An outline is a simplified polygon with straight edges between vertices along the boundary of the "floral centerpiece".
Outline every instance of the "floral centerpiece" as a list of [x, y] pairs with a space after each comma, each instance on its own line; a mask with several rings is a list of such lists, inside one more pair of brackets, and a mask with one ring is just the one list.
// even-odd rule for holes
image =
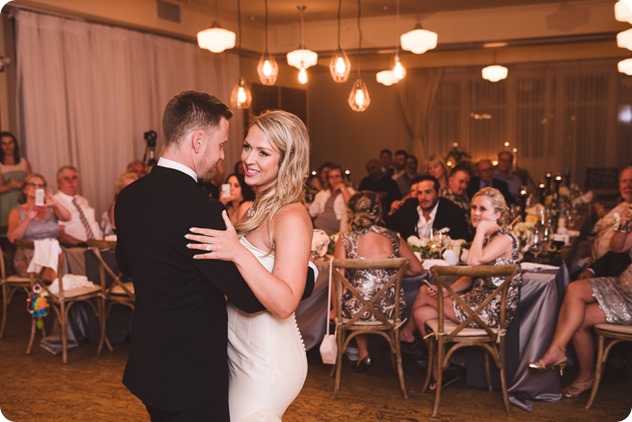
[[533, 222], [527, 221], [529, 222], [519, 222], [515, 224], [512, 228], [512, 232], [516, 237], [519, 243], [519, 250], [521, 254], [525, 253], [528, 249], [530, 240], [532, 236], [535, 231], [535, 226]]
[[330, 243], [330, 239], [326, 232], [322, 230], [318, 229], [314, 229], [313, 232], [312, 243], [311, 248], [311, 252], [314, 257], [322, 257], [328, 252], [328, 248]]

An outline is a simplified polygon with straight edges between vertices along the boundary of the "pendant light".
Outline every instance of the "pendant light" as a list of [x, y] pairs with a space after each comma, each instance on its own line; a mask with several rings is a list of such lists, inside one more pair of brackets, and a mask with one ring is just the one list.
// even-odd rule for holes
[[359, 36], [358, 59], [358, 78], [354, 83], [348, 99], [348, 102], [352, 110], [358, 112], [362, 112], [366, 110], [370, 104], [370, 97], [365, 83], [361, 78], [360, 65], [362, 38], [361, 26], [360, 25], [361, 7], [360, 0], [358, 0], [358, 15], [357, 20]]
[[306, 69], [313, 66], [317, 63], [318, 54], [315, 52], [304, 48], [304, 11], [306, 7], [301, 4], [298, 7], [300, 13], [301, 23], [300, 29], [301, 31], [301, 43], [298, 49], [287, 53], [287, 61], [290, 66], [296, 67], [299, 71], [298, 79], [301, 84], [307, 83], [308, 79]]
[[[238, 109], [249, 109], [252, 99], [252, 95], [247, 81], [241, 76], [240, 76], [238, 81], [231, 93], [231, 105]], [[240, 63], [241, 59], [241, 42], [242, 38], [241, 23], [241, 15], [240, 0], [237, 0], [238, 29], [239, 41], [238, 48], [239, 58], [238, 56], [239, 64], [239, 72], [241, 73]]]
[[[406, 70], [402, 64], [399, 57], [399, 42], [396, 42], [396, 51], [394, 60], [393, 75], [397, 82], [403, 79], [406, 75]], [[396, 29], [396, 34], [399, 35], [399, 23], [400, 15], [399, 0], [396, 1], [397, 8]]]
[[617, 67], [619, 72], [627, 75], [632, 76], [632, 58], [628, 58], [622, 60], [618, 62]]
[[278, 65], [274, 57], [269, 54], [268, 49], [268, 1], [264, 0], [265, 10], [265, 51], [258, 64], [257, 69], [260, 81], [264, 85], [274, 85], [278, 75]]
[[617, 42], [617, 46], [620, 48], [625, 48], [629, 50], [632, 50], [632, 28], [631, 28], [624, 31], [618, 33], [616, 37]]
[[617, 21], [624, 22], [632, 23], [632, 1], [628, 0], [620, 0], [615, 3], [614, 8], [615, 14], [615, 18]]
[[342, 0], [339, 0], [338, 11], [338, 46], [336, 51], [331, 60], [329, 67], [332, 78], [336, 83], [343, 83], [348, 80], [350, 72], [350, 62], [345, 52], [341, 48], [340, 42], [341, 22], [341, 12]]
[[236, 36], [234, 32], [228, 30], [221, 27], [218, 20], [218, 15], [217, 0], [215, 0], [215, 16], [216, 18], [213, 22], [212, 27], [198, 32], [197, 35], [198, 46], [201, 48], [206, 49], [214, 53], [220, 53], [227, 49], [232, 49], [235, 45], [235, 40]]
[[385, 70], [378, 72], [376, 75], [376, 81], [381, 84], [386, 86], [390, 86], [396, 83], [397, 81], [394, 75], [392, 70]]
[[438, 39], [437, 33], [424, 29], [423, 28], [420, 21], [420, 4], [421, 0], [418, 0], [417, 6], [417, 22], [413, 30], [403, 34], [400, 37], [401, 46], [403, 50], [410, 51], [415, 54], [422, 54], [431, 49], [436, 48]]
[[493, 64], [484, 68], [481, 70], [482, 78], [491, 82], [497, 82], [506, 78], [508, 74], [508, 70], [506, 67], [496, 64], [496, 50], [494, 50], [493, 60]]

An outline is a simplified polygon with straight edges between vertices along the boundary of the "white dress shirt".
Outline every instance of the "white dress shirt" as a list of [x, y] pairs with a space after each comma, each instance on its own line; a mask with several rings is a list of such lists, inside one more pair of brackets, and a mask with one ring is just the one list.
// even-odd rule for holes
[[426, 219], [420, 206], [417, 207], [417, 211], [419, 215], [419, 220], [417, 226], [418, 238], [432, 238], [432, 228], [435, 217], [437, 212], [439, 201], [437, 202], [432, 210], [429, 214], [429, 218]]
[[[60, 227], [64, 227], [65, 233], [84, 242], [88, 239], [85, 228], [80, 218], [79, 212], [72, 203], [73, 197], [59, 191], [54, 196], [71, 212], [71, 219], [68, 221], [59, 221]], [[78, 204], [84, 213], [96, 240], [104, 238], [103, 237], [100, 227], [95, 218], [95, 210], [89, 204], [87, 199], [79, 195], [75, 195]]]

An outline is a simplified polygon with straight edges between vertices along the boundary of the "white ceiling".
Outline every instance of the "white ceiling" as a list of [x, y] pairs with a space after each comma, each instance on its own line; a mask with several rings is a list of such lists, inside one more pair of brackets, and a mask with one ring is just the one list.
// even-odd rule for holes
[[[482, 9], [491, 9], [512, 6], [549, 5], [557, 5], [561, 8], [569, 7], [586, 1], [583, 0], [432, 0], [399, 0], [400, 15], [420, 15], [421, 19], [438, 13]], [[298, 23], [300, 19], [299, 5], [305, 6], [304, 18], [306, 22], [328, 21], [337, 19], [338, 1], [334, 0], [268, 0], [269, 25]], [[188, 7], [197, 9], [212, 16], [216, 16], [216, 10], [220, 17], [231, 16], [237, 16], [237, 0], [174, 0]], [[395, 16], [397, 12], [397, 0], [361, 0], [361, 17], [382, 17]], [[240, 0], [241, 13], [243, 21], [264, 22], [264, 0]], [[356, 19], [358, 11], [358, 0], [342, 0], [342, 19]], [[596, 0], [600, 2], [614, 4], [614, 0]]]

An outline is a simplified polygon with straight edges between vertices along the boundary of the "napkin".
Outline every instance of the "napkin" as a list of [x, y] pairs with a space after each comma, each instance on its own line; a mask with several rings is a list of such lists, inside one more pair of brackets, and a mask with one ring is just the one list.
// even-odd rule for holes
[[587, 204], [591, 202], [593, 200], [594, 194], [592, 191], [589, 191], [584, 194], [583, 195], [572, 200], [572, 204], [574, 205], [578, 205]]
[[451, 266], [457, 265], [459, 261], [459, 259], [457, 255], [453, 250], [449, 249], [447, 249], [442, 255], [446, 262]]
[[[63, 276], [64, 291], [75, 289], [81, 287], [94, 287], [94, 284], [88, 280], [86, 276], [83, 275], [67, 274]], [[56, 278], [49, 287], [49, 291], [53, 294], [59, 294], [59, 280]]]
[[550, 265], [535, 263], [527, 262], [523, 262], [522, 261], [521, 266], [522, 271], [532, 271], [536, 272], [538, 271], [553, 270], [557, 270], [560, 268], [557, 266]]
[[33, 257], [30, 262], [26, 272], [32, 273], [30, 272], [36, 273], [41, 271], [43, 267], [52, 268], [57, 272], [59, 255], [62, 251], [57, 239], [49, 239], [35, 240], [34, 243], [34, 250]]
[[117, 240], [117, 236], [116, 234], [112, 234], [104, 237], [104, 240], [109, 241], [116, 242]]
[[433, 266], [435, 265], [440, 266], [449, 266], [448, 262], [444, 260], [440, 259], [427, 259], [423, 261], [423, 265], [424, 269], [429, 269]]
[[322, 257], [327, 253], [329, 242], [330, 244], [330, 239], [326, 232], [320, 229], [314, 229], [313, 232], [311, 250], [314, 254]]

